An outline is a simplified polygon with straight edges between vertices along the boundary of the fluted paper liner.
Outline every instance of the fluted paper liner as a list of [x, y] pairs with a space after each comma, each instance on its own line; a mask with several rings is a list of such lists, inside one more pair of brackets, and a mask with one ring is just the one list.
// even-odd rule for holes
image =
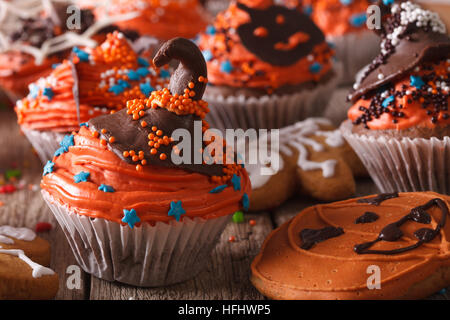
[[322, 116], [334, 89], [336, 88], [340, 80], [340, 76], [342, 72], [342, 65], [337, 62], [334, 66], [335, 75], [326, 82], [318, 85], [313, 90], [305, 89], [293, 94], [279, 95], [268, 95], [260, 97], [231, 96], [215, 95], [209, 94], [207, 89], [203, 99], [209, 103], [210, 111], [206, 117], [211, 126], [220, 130], [229, 129], [241, 128], [245, 130], [250, 128], [259, 129], [272, 129], [281, 128], [310, 117]]
[[328, 36], [327, 41], [334, 44], [337, 58], [343, 65], [343, 71], [340, 84], [353, 84], [355, 81], [355, 77], [359, 70], [372, 61], [380, 51], [380, 37], [371, 31], [363, 31], [361, 32], [354, 32], [339, 36]]
[[48, 160], [52, 160], [54, 155], [55, 151], [60, 148], [60, 143], [63, 139], [66, 134], [57, 132], [47, 131], [41, 131], [22, 128], [22, 131], [30, 142], [40, 158], [41, 162], [45, 164]]
[[117, 281], [132, 285], [147, 287], [163, 286], [185, 281], [195, 277], [206, 265], [209, 260], [209, 255], [229, 220], [229, 216], [225, 216], [207, 220], [197, 218], [193, 219], [185, 218], [179, 222], [173, 221], [169, 223], [157, 222], [154, 227], [144, 222], [140, 227], [131, 228], [105, 219], [95, 218], [79, 215], [59, 203], [47, 192], [43, 190], [42, 195], [64, 232], [79, 265], [87, 272], [99, 278], [111, 281]]
[[384, 193], [397, 191], [401, 192], [434, 191], [443, 194], [450, 194], [450, 137], [444, 137], [444, 139], [438, 139], [434, 137], [430, 139], [418, 138], [413, 139], [409, 138], [373, 137], [352, 133], [352, 122], [348, 120], [341, 125], [341, 132], [345, 138], [360, 158], [380, 191]]

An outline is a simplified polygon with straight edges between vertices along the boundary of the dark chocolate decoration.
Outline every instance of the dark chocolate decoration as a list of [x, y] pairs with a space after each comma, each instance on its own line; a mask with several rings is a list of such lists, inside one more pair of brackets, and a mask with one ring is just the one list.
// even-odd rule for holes
[[156, 67], [161, 67], [167, 64], [174, 59], [180, 61], [178, 68], [172, 73], [169, 85], [169, 89], [172, 95], [177, 94], [182, 95], [190, 82], [194, 83], [194, 90], [196, 94], [192, 99], [195, 100], [200, 100], [202, 97], [206, 87], [206, 82], [200, 82], [199, 79], [200, 76], [207, 78], [207, 67], [203, 55], [196, 45], [190, 40], [183, 38], [174, 38], [174, 39], [167, 41], [159, 50], [153, 60]]
[[[390, 255], [402, 253], [418, 248], [423, 244], [432, 241], [439, 233], [441, 229], [445, 226], [446, 218], [449, 213], [449, 209], [444, 201], [438, 198], [435, 198], [423, 205], [412, 209], [409, 213], [396, 222], [390, 224], [383, 228], [376, 239], [372, 241], [360, 244], [354, 246], [354, 251], [358, 254], [377, 254]], [[409, 221], [412, 221], [424, 224], [431, 224], [431, 216], [425, 211], [433, 207], [437, 206], [442, 212], [441, 218], [435, 229], [426, 228], [422, 228], [414, 232], [414, 236], [419, 240], [414, 244], [407, 247], [391, 250], [369, 250], [376, 243], [380, 241], [388, 241], [392, 242], [398, 240], [404, 235], [400, 228], [403, 224]]]
[[355, 221], [355, 224], [360, 224], [371, 223], [376, 221], [380, 218], [379, 217], [376, 213], [372, 212], [365, 212], [362, 216], [358, 217]]
[[[390, 52], [386, 55], [380, 54], [369, 67], [358, 88], [349, 94], [349, 99], [354, 103], [364, 95], [391, 82], [393, 82], [403, 77], [417, 66], [425, 62], [436, 61], [449, 57], [450, 53], [450, 38], [445, 34], [435, 33], [430, 31], [426, 33], [424, 30], [411, 27], [409, 35], [402, 38], [397, 46], [391, 48], [392, 52]], [[377, 78], [379, 74], [384, 74], [382, 79]]]
[[357, 199], [357, 203], [367, 203], [372, 205], [379, 206], [382, 202], [387, 200], [389, 199], [398, 198], [398, 193], [396, 192], [392, 193], [388, 193], [380, 194], [374, 197], [368, 198]]
[[[251, 52], [260, 58], [260, 59], [273, 65], [284, 66], [292, 65], [302, 58], [310, 54], [315, 46], [323, 42], [325, 38], [323, 33], [307, 15], [294, 8], [292, 9], [282, 6], [274, 5], [262, 10], [249, 7], [243, 4], [238, 2], [237, 7], [250, 15], [251, 21], [241, 25], [237, 28], [237, 32], [244, 46]], [[298, 44], [290, 50], [277, 50], [274, 46], [278, 43], [289, 44], [289, 38], [300, 32], [307, 34], [309, 38], [306, 42], [302, 42]], [[263, 38], [256, 36], [254, 30], [263, 27], [268, 31], [268, 35]], [[284, 16], [284, 24], [277, 23], [277, 16]]]
[[[222, 165], [214, 164], [210, 165], [194, 164], [194, 150], [191, 150], [191, 164], [173, 164], [171, 156], [173, 143], [167, 145], [161, 145], [158, 151], [167, 154], [167, 160], [160, 160], [158, 156], [151, 155], [148, 143], [148, 135], [152, 132], [151, 127], [154, 126], [161, 130], [169, 137], [172, 135], [173, 131], [180, 128], [188, 130], [191, 134], [191, 146], [195, 146], [194, 141], [194, 120], [200, 120], [192, 115], [186, 115], [180, 116], [163, 108], [154, 109], [150, 108], [145, 111], [145, 115], [137, 121], [127, 114], [127, 110], [124, 109], [113, 114], [100, 116], [89, 121], [89, 128], [98, 131], [103, 139], [109, 141], [110, 136], [114, 136], [116, 142], [108, 144], [111, 150], [124, 161], [131, 164], [137, 164], [129, 157], [124, 157], [122, 152], [132, 150], [139, 151], [143, 151], [149, 165], [153, 165], [165, 167], [179, 168], [194, 172], [205, 174], [211, 176], [223, 176]], [[146, 121], [149, 125], [145, 128], [140, 125], [141, 121]], [[106, 130], [106, 133], [101, 133], [102, 128]]]
[[332, 226], [328, 226], [321, 229], [304, 229], [300, 232], [300, 236], [302, 241], [301, 249], [308, 250], [316, 244], [322, 242], [331, 238], [337, 237], [343, 234], [344, 230], [339, 227], [337, 228]]

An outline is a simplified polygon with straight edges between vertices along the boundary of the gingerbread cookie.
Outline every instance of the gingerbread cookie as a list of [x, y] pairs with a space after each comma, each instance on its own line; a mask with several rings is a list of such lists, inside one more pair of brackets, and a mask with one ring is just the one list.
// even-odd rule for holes
[[25, 228], [16, 228], [9, 226], [0, 226], [0, 300], [5, 299], [50, 299], [54, 298], [57, 292], [59, 283], [57, 274], [52, 270], [44, 266], [49, 266], [50, 262], [50, 246], [47, 241], [37, 236], [32, 230]]
[[[279, 130], [279, 166], [274, 166], [269, 163], [273, 157], [261, 158], [261, 152], [257, 164], [245, 164], [252, 183], [251, 205], [250, 209], [254, 211], [270, 209], [279, 205], [296, 193], [312, 197], [319, 200], [328, 201], [333, 201], [347, 198], [353, 195], [355, 191], [355, 183], [354, 176], [365, 176], [366, 172], [361, 162], [343, 138], [338, 130], [334, 128], [329, 120], [322, 118], [310, 118]], [[263, 167], [272, 172], [268, 174], [262, 172]], [[248, 152], [257, 152], [251, 148]]]
[[262, 294], [273, 299], [417, 299], [427, 297], [450, 285], [450, 225], [448, 221], [450, 197], [431, 192], [384, 194], [314, 206], [304, 210], [291, 220], [272, 232], [265, 241], [259, 254], [252, 263], [252, 272], [251, 281]]

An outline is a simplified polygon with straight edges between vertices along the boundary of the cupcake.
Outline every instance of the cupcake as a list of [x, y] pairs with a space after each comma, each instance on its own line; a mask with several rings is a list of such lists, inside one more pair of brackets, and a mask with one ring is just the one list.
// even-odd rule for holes
[[208, 118], [212, 125], [220, 129], [233, 128], [278, 128], [292, 124], [309, 116], [320, 115], [339, 79], [339, 72], [333, 62], [333, 51], [325, 41], [324, 35], [308, 16], [296, 9], [274, 4], [272, 1], [243, 0], [232, 2], [227, 10], [217, 16], [215, 21], [200, 37], [199, 43], [208, 65], [209, 85], [204, 96], [211, 106], [211, 112]]
[[[65, 233], [79, 264], [85, 271], [103, 279], [141, 286], [161, 286], [184, 281], [195, 276], [205, 266], [209, 254], [228, 221], [230, 214], [242, 209], [248, 209], [251, 186], [245, 168], [231, 161], [223, 162], [225, 153], [220, 151], [205, 153], [210, 144], [195, 140], [208, 132], [208, 123], [203, 119], [208, 111], [207, 103], [201, 100], [206, 83], [206, 65], [201, 53], [191, 40], [177, 38], [165, 43], [153, 61], [159, 67], [175, 59], [181, 62], [171, 79], [169, 87], [153, 92], [148, 99], [128, 100], [126, 108], [113, 114], [105, 115], [92, 119], [77, 134], [73, 134], [66, 150], [45, 165], [41, 184], [43, 196]], [[195, 138], [192, 144], [182, 147], [188, 141], [176, 142], [180, 130]], [[206, 157], [195, 160], [197, 155]], [[183, 157], [183, 161], [178, 161], [177, 156]]]
[[450, 116], [448, 108], [450, 99], [450, 39], [447, 35], [446, 28], [436, 13], [421, 9], [418, 5], [408, 2], [392, 5], [392, 15], [383, 27], [381, 53], [366, 70], [361, 81], [356, 83], [349, 97], [353, 104], [348, 113], [348, 119], [341, 126], [342, 133], [361, 159], [381, 192], [404, 191], [434, 191], [444, 194], [450, 194], [450, 162], [448, 161], [450, 149]]
[[344, 84], [350, 84], [354, 82], [356, 73], [370, 62], [376, 56], [379, 49], [380, 40], [373, 30], [369, 30], [366, 25], [366, 14], [368, 7], [377, 1], [371, 0], [352, 0], [348, 1], [336, 0], [307, 0], [303, 2], [303, 9], [321, 29], [325, 33], [327, 41], [331, 43], [336, 51], [337, 59], [343, 63], [344, 69], [341, 81]]
[[165, 41], [177, 36], [188, 38], [193, 38], [206, 27], [209, 16], [199, 0], [164, 0], [166, 1], [142, 0], [133, 1], [127, 0], [114, 0], [110, 1], [78, 1], [82, 7], [95, 8], [95, 12], [98, 19], [101, 19], [106, 13], [112, 17], [123, 14], [130, 13], [136, 13], [135, 17], [129, 20], [116, 23], [120, 27], [135, 30], [142, 35], [150, 36], [162, 41]]
[[107, 35], [106, 41], [94, 49], [74, 47], [72, 51], [72, 57], [56, 67], [49, 76], [29, 85], [29, 94], [23, 99], [18, 101], [15, 109], [21, 129], [33, 145], [43, 163], [52, 158], [55, 152], [59, 153], [59, 149], [64, 147], [60, 144], [67, 133], [78, 130], [81, 125], [94, 117], [119, 110], [124, 107], [126, 101], [135, 98], [147, 98], [153, 90], [160, 89], [167, 83], [169, 75], [167, 70], [158, 70], [151, 66], [150, 62], [133, 51], [127, 39], [120, 32], [116, 31]]

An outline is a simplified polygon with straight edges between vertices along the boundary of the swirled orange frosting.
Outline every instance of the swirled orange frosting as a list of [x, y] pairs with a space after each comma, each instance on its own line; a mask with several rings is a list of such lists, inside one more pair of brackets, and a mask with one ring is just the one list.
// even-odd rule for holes
[[[149, 90], [160, 88], [167, 83], [168, 77], [160, 77], [160, 71], [152, 67], [148, 61], [144, 59], [148, 65], [142, 65], [142, 60], [132, 49], [122, 34], [117, 31], [108, 35], [106, 41], [94, 49], [84, 49], [76, 52], [71, 62], [65, 61], [54, 69], [52, 73], [46, 78], [42, 78], [30, 86], [35, 92], [31, 92], [27, 97], [19, 101], [15, 109], [18, 117], [19, 124], [26, 128], [37, 130], [50, 130], [58, 132], [69, 132], [78, 130], [79, 124], [97, 116], [122, 109], [128, 99], [139, 98], [145, 98], [150, 94]], [[73, 88], [77, 82], [78, 88], [77, 98], [74, 95]], [[76, 99], [79, 98], [79, 119], [78, 117]], [[73, 65], [76, 70], [76, 77], [73, 71]], [[137, 71], [145, 72], [138, 76]], [[129, 75], [132, 70], [134, 77]]]
[[194, 38], [199, 32], [205, 28], [209, 19], [208, 14], [200, 4], [198, 0], [139, 0], [135, 1], [125, 0], [113, 0], [108, 3], [108, 8], [99, 8], [96, 12], [97, 18], [101, 19], [105, 9], [111, 16], [133, 12], [140, 12], [139, 16], [130, 20], [120, 21], [116, 23], [120, 28], [136, 30], [142, 35], [150, 35], [162, 40], [167, 40], [176, 37]]
[[[250, 21], [250, 16], [244, 11], [239, 9], [233, 2], [226, 11], [218, 14], [213, 25], [215, 32], [211, 33], [207, 32], [202, 33], [199, 43], [200, 50], [211, 56], [207, 60], [209, 82], [214, 85], [223, 86], [265, 89], [270, 93], [275, 89], [288, 85], [297, 85], [311, 81], [318, 82], [331, 70], [333, 52], [325, 41], [316, 46], [309, 56], [300, 59], [295, 63], [289, 66], [277, 66], [264, 61], [249, 51], [243, 44], [236, 30], [241, 25]], [[289, 51], [290, 47], [307, 40], [307, 35], [298, 33], [297, 37], [293, 37], [285, 50]], [[253, 8], [263, 9], [274, 2], [271, 1], [250, 1]], [[311, 72], [310, 68], [313, 63], [321, 64], [320, 72]], [[222, 67], [223, 63], [230, 63], [233, 69], [229, 72], [223, 72]], [[261, 32], [268, 32], [264, 28], [260, 28]]]
[[[389, 224], [398, 221], [416, 207], [423, 205], [432, 199], [439, 198], [449, 207], [450, 197], [430, 192], [423, 193], [400, 193], [398, 198], [386, 200], [378, 206], [358, 202], [354, 199], [311, 207], [303, 211], [294, 218], [271, 233], [265, 241], [261, 251], [252, 264], [252, 283], [265, 295], [274, 299], [371, 299], [424, 298], [449, 285], [450, 279], [442, 277], [437, 273], [441, 267], [446, 268], [450, 267], [450, 226], [448, 220], [435, 239], [417, 248], [400, 254], [392, 255], [371, 254], [359, 255], [353, 250], [355, 245], [376, 239], [383, 228]], [[422, 228], [435, 228], [442, 218], [442, 211], [436, 206], [426, 211], [431, 215], [431, 224], [425, 224], [409, 221], [401, 226], [402, 236], [400, 240], [393, 242], [382, 241], [375, 244], [374, 249], [383, 250], [390, 250], [408, 246], [418, 242], [413, 233]], [[318, 243], [308, 250], [302, 249], [299, 233], [306, 228], [319, 229], [330, 226], [343, 228], [344, 234]], [[376, 213], [380, 219], [370, 223], [355, 224], [355, 220], [368, 211]], [[379, 269], [379, 289], [369, 289], [368, 284], [377, 284], [370, 277], [374, 275], [374, 267]], [[434, 274], [440, 278], [429, 279]], [[429, 281], [421, 285], [421, 281]]]
[[348, 33], [355, 32], [368, 31], [365, 21], [362, 17], [366, 14], [367, 8], [373, 3], [368, 0], [356, 0], [348, 1], [348, 4], [343, 4], [344, 1], [338, 0], [307, 0], [302, 2], [307, 9], [305, 10], [311, 10], [311, 17], [327, 36], [341, 36]]
[[[74, 146], [69, 147], [69, 151], [55, 158], [53, 171], [43, 177], [41, 184], [42, 189], [48, 192], [58, 202], [65, 205], [78, 214], [95, 218], [101, 218], [123, 224], [124, 209], [130, 210], [134, 208], [142, 222], [154, 223], [159, 221], [168, 222], [174, 220], [174, 216], [169, 216], [170, 203], [181, 201], [185, 212], [181, 217], [210, 219], [230, 214], [242, 208], [241, 200], [245, 192], [249, 194], [251, 187], [249, 179], [245, 170], [241, 170], [238, 174], [241, 178], [241, 189], [236, 192], [232, 186], [225, 188], [221, 193], [209, 193], [220, 184], [212, 182], [209, 176], [175, 168], [165, 168], [148, 164], [139, 172], [134, 166], [123, 161], [92, 135], [91, 131], [83, 126], [78, 133], [74, 135]], [[88, 182], [74, 183], [74, 176], [82, 171], [90, 173]], [[98, 189], [103, 183], [114, 188], [114, 192], [103, 192]]]
[[450, 125], [450, 116], [448, 108], [450, 100], [449, 90], [450, 60], [446, 59], [436, 63], [428, 63], [408, 73], [394, 84], [381, 89], [367, 97], [364, 97], [357, 101], [348, 111], [348, 117], [354, 124], [363, 125], [368, 129], [377, 130], [382, 130], [393, 129], [398, 130], [407, 129], [413, 127], [421, 127], [434, 128], [437, 126], [443, 126]]

